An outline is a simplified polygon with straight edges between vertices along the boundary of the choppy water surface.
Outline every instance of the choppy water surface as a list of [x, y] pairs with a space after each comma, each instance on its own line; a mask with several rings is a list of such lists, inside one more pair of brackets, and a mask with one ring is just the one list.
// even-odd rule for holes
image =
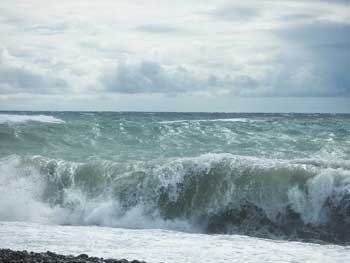
[[197, 233], [241, 234], [264, 238], [333, 243], [347, 245], [350, 241], [350, 115], [302, 114], [246, 114], [204, 113], [133, 113], [1, 112], [0, 117], [0, 221], [22, 221], [66, 225], [88, 225], [144, 229], [157, 228]]

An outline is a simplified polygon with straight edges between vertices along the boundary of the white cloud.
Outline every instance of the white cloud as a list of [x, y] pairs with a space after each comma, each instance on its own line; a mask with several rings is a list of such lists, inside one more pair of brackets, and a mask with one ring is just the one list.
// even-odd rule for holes
[[202, 88], [206, 88], [207, 83], [196, 78], [193, 73], [189, 72], [185, 67], [178, 67], [174, 69], [167, 69], [154, 62], [148, 62], [146, 61], [136, 66], [121, 64], [115, 69], [108, 72], [101, 77], [101, 83], [105, 86], [107, 91], [123, 93], [162, 93], [173, 94], [191, 92], [198, 90]]
[[36, 94], [55, 93], [63, 93], [67, 92], [68, 85], [66, 81], [55, 76], [52, 72], [44, 71], [26, 64], [12, 56], [8, 52], [4, 47], [0, 52], [0, 94], [23, 93], [32, 93]]
[[81, 0], [50, 2], [39, 0], [26, 1], [14, 0], [2, 0], [0, 4], [0, 45], [4, 47], [0, 67], [0, 93], [10, 100], [13, 95], [19, 93], [30, 93], [33, 99], [38, 94], [74, 94], [74, 98], [91, 94], [132, 94], [141, 98], [146, 94], [157, 94], [193, 96], [208, 96], [217, 99], [220, 94], [233, 97], [238, 96], [350, 96], [349, 88], [350, 84], [348, 72], [349, 64], [349, 6], [345, 0], [334, 1], [316, 0], [312, 1], [290, 0], [283, 1], [249, 0], [243, 2], [220, 0], [141, 1]]

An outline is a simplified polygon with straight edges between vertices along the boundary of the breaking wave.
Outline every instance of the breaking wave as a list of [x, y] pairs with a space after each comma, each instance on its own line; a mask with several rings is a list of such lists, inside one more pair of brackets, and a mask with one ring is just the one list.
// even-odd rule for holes
[[29, 115], [11, 114], [0, 114], [0, 124], [9, 123], [23, 123], [31, 121], [35, 122], [50, 123], [64, 123], [64, 121], [58, 118], [52, 117], [54, 116], [44, 115]]
[[165, 124], [181, 123], [192, 122], [252, 122], [255, 120], [249, 120], [246, 118], [226, 118], [224, 119], [197, 119], [179, 120], [165, 121], [161, 121], [158, 123]]
[[314, 240], [350, 244], [350, 170], [348, 161], [329, 162], [325, 160], [289, 160], [267, 159], [226, 154], [205, 154], [198, 157], [148, 161], [137, 161], [120, 163], [103, 160], [96, 160], [84, 163], [70, 162], [38, 156], [23, 157], [13, 155], [0, 159], [0, 220], [41, 222], [61, 224], [84, 225], [99, 225], [117, 227], [142, 228], [161, 228], [210, 233], [244, 234], [262, 237], [301, 240]]

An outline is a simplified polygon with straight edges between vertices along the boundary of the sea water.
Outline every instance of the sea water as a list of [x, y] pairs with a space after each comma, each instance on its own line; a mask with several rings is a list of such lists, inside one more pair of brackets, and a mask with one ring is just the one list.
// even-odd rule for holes
[[0, 247], [41, 251], [51, 250], [62, 253], [87, 253], [107, 257], [122, 257], [142, 259], [151, 262], [233, 262], [237, 259], [253, 262], [269, 261], [302, 262], [349, 262], [350, 226], [350, 114], [271, 114], [193, 113], [63, 112], [1, 112], [0, 119]]

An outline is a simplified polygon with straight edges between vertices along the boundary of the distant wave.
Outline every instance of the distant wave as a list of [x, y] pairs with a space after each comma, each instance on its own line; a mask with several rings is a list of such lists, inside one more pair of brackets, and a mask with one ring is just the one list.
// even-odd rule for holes
[[309, 160], [285, 160], [250, 157], [228, 154], [205, 154], [198, 157], [148, 161], [133, 161], [129, 163], [121, 163], [103, 160], [97, 160], [84, 163], [70, 162], [38, 156], [21, 157], [13, 155], [0, 159], [0, 220], [21, 221], [47, 221], [60, 224], [87, 225], [99, 225], [116, 227], [147, 228], [151, 227], [210, 233], [237, 233], [262, 237], [310, 240], [322, 240], [339, 243], [350, 243], [350, 171], [347, 163]]
[[161, 121], [157, 123], [168, 124], [175, 123], [192, 122], [250, 122], [255, 120], [249, 120], [245, 118], [228, 118], [226, 119], [195, 119], [181, 120], [165, 121]]
[[28, 115], [10, 114], [0, 114], [0, 124], [9, 123], [22, 123], [32, 121], [36, 122], [49, 123], [64, 123], [64, 121], [58, 118], [52, 117], [54, 116], [44, 115]]

